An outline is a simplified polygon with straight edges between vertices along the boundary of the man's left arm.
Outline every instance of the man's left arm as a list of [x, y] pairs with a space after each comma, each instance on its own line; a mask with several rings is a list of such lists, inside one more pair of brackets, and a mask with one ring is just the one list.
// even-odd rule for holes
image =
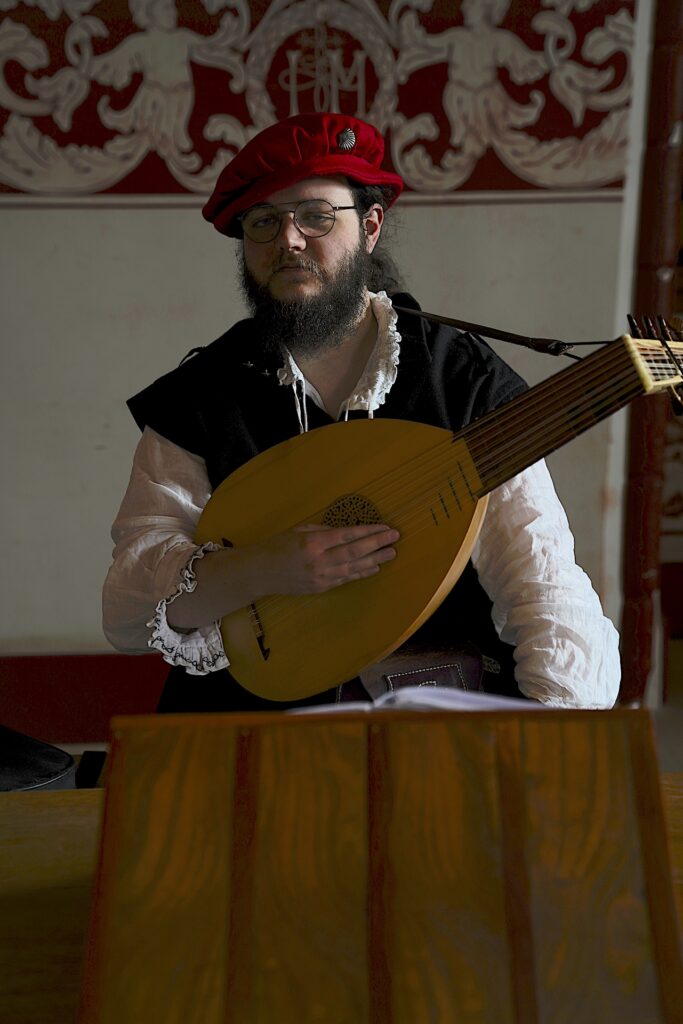
[[603, 613], [599, 599], [586, 573], [576, 564], [573, 539], [563, 507], [558, 499], [545, 462], [539, 462], [492, 492], [482, 529], [471, 558], [481, 582], [493, 603], [492, 618], [502, 640], [515, 646], [517, 683], [525, 695], [549, 705], [580, 708], [609, 708], [615, 703], [619, 691], [620, 669], [617, 631]]

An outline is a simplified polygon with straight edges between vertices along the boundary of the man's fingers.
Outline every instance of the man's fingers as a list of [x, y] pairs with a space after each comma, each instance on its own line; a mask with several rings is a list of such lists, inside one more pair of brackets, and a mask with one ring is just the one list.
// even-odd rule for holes
[[[332, 549], [327, 549], [331, 565], [354, 564], [372, 555], [375, 563], [395, 556], [390, 546], [398, 541], [400, 536], [397, 530], [386, 528], [370, 535], [342, 544], [338, 544]], [[386, 557], [379, 557], [386, 552]]]
[[397, 540], [399, 535], [398, 531], [381, 522], [380, 524], [366, 524], [350, 527], [343, 527], [330, 532], [337, 535], [336, 544], [349, 544], [388, 532], [394, 534]]
[[376, 574], [381, 564], [397, 556], [393, 546], [400, 538], [399, 532], [385, 524], [366, 524], [352, 527], [328, 528], [313, 524], [305, 524], [279, 535], [274, 540], [280, 576], [287, 578], [284, 587], [279, 577], [273, 584], [273, 593], [320, 593], [343, 584]]
[[[399, 538], [398, 532], [385, 524], [364, 524], [348, 527], [339, 527], [333, 528], [318, 524], [305, 524], [294, 528], [298, 532], [312, 533], [317, 532], [321, 535], [317, 539], [321, 550], [325, 550], [354, 543], [376, 537], [382, 543], [374, 544], [375, 548], [384, 544], [392, 543]], [[386, 538], [379, 536], [386, 533], [391, 533], [392, 537]]]
[[372, 575], [379, 571], [380, 565], [395, 558], [397, 553], [393, 547], [384, 547], [355, 560], [349, 560], [330, 562], [325, 574], [329, 579], [334, 581], [334, 585], [359, 579]]

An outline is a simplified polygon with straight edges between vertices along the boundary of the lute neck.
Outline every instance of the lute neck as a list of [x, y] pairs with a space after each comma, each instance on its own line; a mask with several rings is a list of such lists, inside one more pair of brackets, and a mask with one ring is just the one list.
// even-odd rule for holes
[[548, 379], [505, 405], [481, 418], [462, 432], [482, 483], [477, 495], [481, 497], [620, 409], [646, 390], [626, 346], [619, 341], [615, 341]]

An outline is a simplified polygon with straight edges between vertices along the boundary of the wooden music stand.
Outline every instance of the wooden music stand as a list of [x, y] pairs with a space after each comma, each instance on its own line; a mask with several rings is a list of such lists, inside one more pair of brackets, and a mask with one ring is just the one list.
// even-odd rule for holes
[[521, 713], [388, 711], [295, 715], [141, 717], [115, 720], [103, 833], [81, 1013], [82, 1024], [306, 1024], [427, 1024], [547, 1024], [564, 1021], [669, 1024], [680, 1020], [683, 1001], [680, 943], [655, 755], [648, 714], [644, 711], [578, 712], [547, 710]]

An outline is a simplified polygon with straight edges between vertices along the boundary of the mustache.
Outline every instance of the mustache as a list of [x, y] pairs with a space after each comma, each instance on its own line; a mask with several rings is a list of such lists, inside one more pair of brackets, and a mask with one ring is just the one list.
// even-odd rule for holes
[[326, 276], [321, 268], [312, 259], [304, 257], [296, 259], [289, 257], [282, 257], [273, 267], [270, 277], [282, 269], [299, 269], [313, 273], [319, 280], [326, 281]]

